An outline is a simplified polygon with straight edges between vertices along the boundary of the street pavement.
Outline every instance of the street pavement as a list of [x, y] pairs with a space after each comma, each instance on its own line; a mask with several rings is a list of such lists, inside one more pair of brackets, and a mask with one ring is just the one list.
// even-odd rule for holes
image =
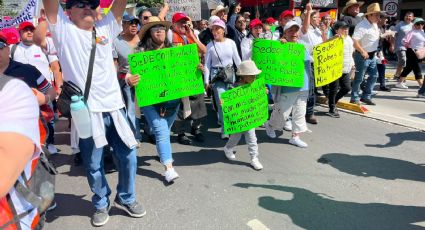
[[[290, 132], [278, 132], [279, 138], [269, 140], [263, 128], [257, 128], [257, 134], [261, 161], [264, 166], [262, 172], [251, 169], [247, 147], [242, 140], [236, 150], [236, 161], [226, 160], [222, 148], [226, 143], [219, 139], [219, 130], [211, 109], [207, 120], [206, 142], [201, 144], [194, 142], [194, 146], [183, 146], [176, 143], [176, 136], [172, 136], [174, 164], [180, 178], [170, 185], [164, 182], [162, 174], [164, 169], [157, 160], [155, 146], [144, 141], [138, 152], [138, 167], [136, 181], [137, 198], [147, 210], [146, 216], [139, 219], [128, 217], [125, 212], [115, 207], [110, 210], [110, 221], [101, 229], [146, 229], [151, 230], [186, 229], [324, 229], [423, 229], [425, 225], [425, 134], [419, 127], [423, 127], [425, 115], [424, 100], [414, 99], [414, 88], [404, 91], [394, 90], [390, 93], [379, 92], [375, 100], [378, 105], [368, 107], [371, 112], [364, 115], [341, 111], [341, 118], [337, 119], [326, 116], [327, 107], [317, 106], [318, 125], [309, 125], [310, 132], [301, 136], [310, 145], [305, 150], [288, 144]], [[48, 213], [45, 230], [92, 229], [90, 218], [94, 211], [90, 201], [92, 196], [82, 167], [75, 167], [69, 146], [69, 135], [66, 121], [61, 120], [57, 128], [56, 143], [61, 152], [51, 157], [60, 172], [56, 180], [56, 193], [57, 208]], [[107, 179], [112, 189], [111, 200], [116, 194], [117, 172], [107, 173]], [[388, 115], [406, 118], [389, 120]], [[379, 114], [379, 121], [373, 117], [373, 113]]]

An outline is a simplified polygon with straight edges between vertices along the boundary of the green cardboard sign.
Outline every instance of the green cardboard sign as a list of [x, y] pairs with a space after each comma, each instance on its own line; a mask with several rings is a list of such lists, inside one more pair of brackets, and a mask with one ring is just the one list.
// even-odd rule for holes
[[279, 41], [256, 39], [253, 41], [252, 54], [252, 59], [256, 64], [257, 66], [262, 72], [260, 76], [265, 77], [265, 83], [280, 86], [297, 87], [303, 87], [304, 83], [304, 69], [305, 49], [302, 44], [292, 43], [288, 42], [283, 44]]
[[180, 46], [176, 47], [138, 53], [129, 55], [128, 59], [131, 73], [140, 75], [140, 80], [138, 84], [135, 88], [136, 96], [138, 104], [141, 107], [155, 104], [180, 98], [195, 95], [202, 94], [204, 90], [202, 75], [201, 71], [197, 69], [199, 62], [198, 50], [195, 43], [190, 45]]
[[262, 125], [268, 118], [268, 101], [264, 79], [264, 78], [257, 79], [251, 84], [244, 85], [227, 91], [221, 94], [220, 97], [222, 103], [222, 107], [224, 124], [224, 133], [229, 134], [244, 132]]

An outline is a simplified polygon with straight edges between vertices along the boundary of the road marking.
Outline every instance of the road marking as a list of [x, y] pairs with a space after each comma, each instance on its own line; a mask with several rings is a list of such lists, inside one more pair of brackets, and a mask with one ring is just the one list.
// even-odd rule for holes
[[254, 219], [247, 222], [247, 224], [251, 229], [256, 230], [271, 230], [266, 226], [262, 223], [262, 222], [257, 219]]

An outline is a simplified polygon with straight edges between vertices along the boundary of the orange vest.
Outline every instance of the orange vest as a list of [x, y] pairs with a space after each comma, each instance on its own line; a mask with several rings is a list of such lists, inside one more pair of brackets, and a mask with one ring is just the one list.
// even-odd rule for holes
[[179, 34], [174, 31], [171, 32], [173, 32], [173, 36], [172, 43], [173, 45], [178, 46], [189, 44], [195, 43], [195, 41], [187, 36], [186, 35], [187, 43], [185, 41], [183, 37]]

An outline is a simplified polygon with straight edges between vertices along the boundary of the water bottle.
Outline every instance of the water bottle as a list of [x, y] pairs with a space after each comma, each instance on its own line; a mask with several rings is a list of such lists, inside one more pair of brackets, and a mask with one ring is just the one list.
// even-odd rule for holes
[[72, 118], [76, 128], [79, 138], [83, 139], [88, 138], [92, 136], [91, 121], [89, 112], [87, 107], [83, 101], [82, 102], [82, 97], [80, 97], [75, 95], [71, 97], [72, 101], [70, 106]]

